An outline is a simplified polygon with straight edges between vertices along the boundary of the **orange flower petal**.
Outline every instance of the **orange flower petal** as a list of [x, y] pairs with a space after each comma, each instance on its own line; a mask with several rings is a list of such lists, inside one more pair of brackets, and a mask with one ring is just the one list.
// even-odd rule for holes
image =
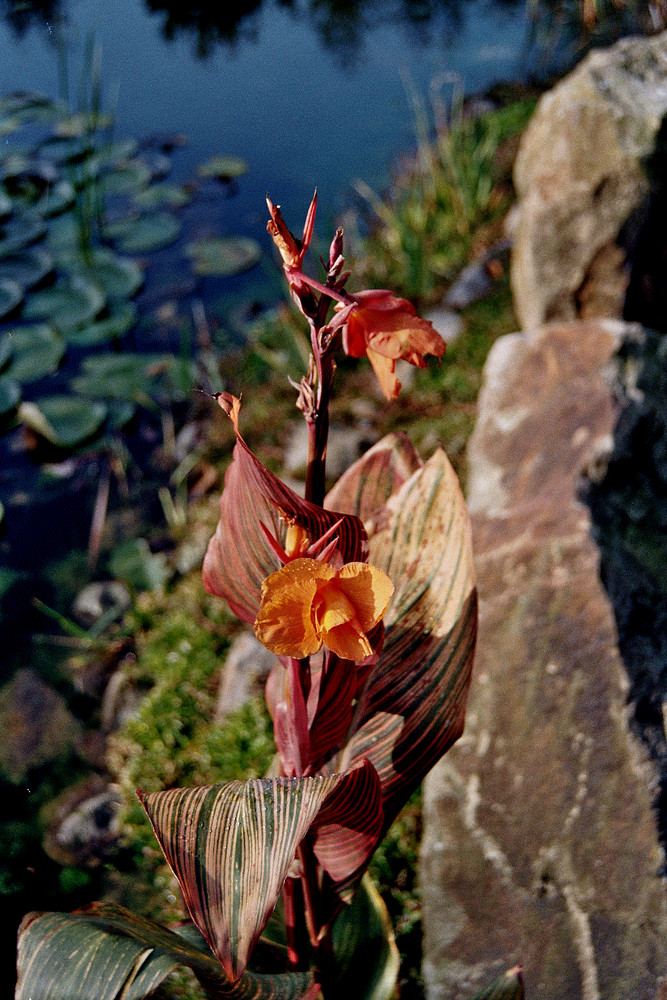
[[376, 567], [363, 563], [348, 563], [341, 568], [336, 577], [336, 586], [348, 599], [355, 608], [356, 618], [364, 633], [371, 631], [384, 615], [394, 590], [392, 582], [384, 572]]
[[282, 569], [267, 577], [262, 586], [262, 601], [255, 623], [255, 632], [260, 642], [277, 655], [301, 658], [317, 652], [322, 644], [322, 637], [317, 633], [313, 619], [312, 608], [319, 581], [325, 581], [336, 574], [332, 566], [309, 559], [298, 559], [286, 564]]
[[319, 587], [313, 604], [315, 627], [320, 634], [324, 635], [331, 629], [356, 619], [356, 610], [354, 606], [337, 585], [337, 578]]
[[324, 637], [324, 643], [335, 654], [344, 659], [360, 662], [370, 656], [373, 650], [367, 637], [356, 621], [354, 620], [342, 624], [328, 631]]
[[331, 565], [308, 558], [300, 558], [290, 562], [263, 582], [261, 606], [255, 622], [255, 632], [261, 643], [278, 655], [300, 658], [316, 653], [323, 643], [340, 657], [358, 662], [365, 659], [373, 652], [367, 634], [382, 618], [394, 589], [385, 572], [361, 562], [348, 563], [337, 572]]
[[401, 389], [401, 383], [395, 375], [395, 361], [388, 357], [378, 353], [368, 347], [366, 353], [375, 373], [385, 398], [389, 400], [398, 397]]

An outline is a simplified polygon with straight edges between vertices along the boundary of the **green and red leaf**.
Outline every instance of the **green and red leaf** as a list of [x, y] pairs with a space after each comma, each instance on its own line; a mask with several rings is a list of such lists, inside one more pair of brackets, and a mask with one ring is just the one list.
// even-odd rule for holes
[[368, 539], [361, 520], [353, 515], [336, 513], [303, 500], [263, 466], [246, 445], [238, 430], [239, 401], [227, 394], [220, 394], [218, 401], [232, 419], [237, 438], [232, 462], [227, 472], [220, 502], [220, 518], [215, 534], [209, 544], [203, 567], [204, 586], [209, 592], [225, 598], [234, 613], [244, 621], [254, 622], [259, 610], [262, 580], [281, 567], [280, 563], [262, 528], [280, 543], [285, 534], [285, 519], [291, 519], [304, 529], [311, 543], [317, 541], [340, 521], [335, 533], [338, 538], [338, 547], [331, 560], [334, 565], [367, 560]]
[[371, 765], [364, 761], [360, 767], [328, 777], [276, 778], [172, 790], [140, 796], [167, 859], [179, 881], [192, 918], [233, 982], [242, 975], [253, 947], [271, 914], [300, 844], [312, 826], [313, 850], [341, 895], [347, 894], [366, 866], [378, 840], [382, 822], [379, 781]]
[[234, 985], [230, 982], [216, 958], [190, 941], [185, 928], [175, 933], [116, 905], [98, 903], [72, 914], [56, 913], [31, 913], [25, 917], [19, 929], [17, 1000], [140, 1000], [154, 991], [179, 964], [191, 968], [209, 995], [219, 1000], [314, 1000], [319, 989], [312, 976], [305, 973], [256, 974], [247, 972]]
[[348, 1000], [393, 1000], [396, 994], [396, 986], [400, 965], [400, 958], [388, 912], [381, 896], [367, 872], [352, 902], [341, 910], [333, 926], [332, 940], [338, 976], [335, 994]]
[[356, 515], [366, 524], [372, 523], [389, 499], [423, 464], [414, 447], [405, 433], [393, 433], [387, 435], [373, 446], [340, 477], [325, 499], [325, 507]]
[[477, 604], [469, 517], [456, 475], [441, 449], [390, 498], [376, 521], [376, 529], [370, 539], [370, 563], [386, 571], [396, 588], [385, 617], [386, 635], [383, 650], [360, 699], [347, 745], [325, 770], [345, 770], [364, 758], [371, 761], [380, 775], [386, 828], [423, 777], [461, 734], [475, 648], [477, 621]]

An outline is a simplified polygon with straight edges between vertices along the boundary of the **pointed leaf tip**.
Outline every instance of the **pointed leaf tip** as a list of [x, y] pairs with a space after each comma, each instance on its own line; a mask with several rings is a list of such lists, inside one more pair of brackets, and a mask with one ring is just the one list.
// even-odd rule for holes
[[214, 397], [220, 406], [231, 419], [236, 433], [239, 434], [239, 418], [241, 403], [241, 398], [226, 392], [214, 393]]

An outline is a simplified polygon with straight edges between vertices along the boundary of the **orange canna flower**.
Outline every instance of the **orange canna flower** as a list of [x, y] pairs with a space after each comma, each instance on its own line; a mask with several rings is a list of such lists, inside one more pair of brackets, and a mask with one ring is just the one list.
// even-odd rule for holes
[[338, 304], [336, 310], [347, 310], [343, 332], [343, 348], [348, 355], [356, 358], [367, 356], [376, 374], [385, 397], [389, 399], [398, 397], [401, 385], [395, 374], [395, 360], [402, 359], [418, 367], [427, 367], [423, 356], [427, 354], [441, 358], [445, 352], [445, 342], [429, 321], [420, 318], [411, 303], [385, 290], [369, 290], [354, 294], [357, 305], [350, 306]]
[[300, 558], [291, 561], [265, 579], [262, 585], [261, 606], [255, 622], [255, 632], [260, 642], [277, 655], [301, 658], [314, 654], [324, 645], [341, 658], [361, 662], [374, 652], [367, 635], [383, 617], [394, 589], [392, 583], [382, 570], [361, 562], [347, 563], [337, 570], [329, 564], [308, 558]]

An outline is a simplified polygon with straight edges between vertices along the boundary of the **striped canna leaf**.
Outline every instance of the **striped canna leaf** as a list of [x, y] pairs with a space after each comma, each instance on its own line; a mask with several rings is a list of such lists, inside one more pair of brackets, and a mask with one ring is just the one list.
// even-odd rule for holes
[[356, 515], [366, 524], [373, 521], [392, 495], [421, 467], [422, 463], [414, 447], [405, 433], [392, 433], [384, 437], [372, 447], [340, 477], [325, 499], [325, 507]]
[[367, 762], [343, 774], [300, 778], [271, 778], [158, 792], [140, 797], [167, 859], [179, 881], [191, 916], [233, 983], [243, 974], [253, 947], [268, 920], [300, 844], [312, 826], [312, 850], [342, 896], [349, 894], [362, 874], [376, 846], [382, 824], [379, 779], [373, 767]]
[[56, 913], [31, 913], [25, 917], [19, 930], [16, 1000], [140, 1000], [157, 988], [179, 964], [191, 968], [209, 995], [217, 1000], [314, 1000], [320, 989], [308, 973], [253, 974], [247, 971], [234, 985], [230, 982], [217, 960], [210, 952], [195, 945], [186, 936], [187, 928], [174, 932], [133, 914], [121, 906], [98, 903], [72, 914]]
[[396, 995], [396, 984], [400, 967], [400, 958], [389, 914], [382, 898], [367, 872], [351, 904], [343, 908], [334, 922], [332, 940], [336, 964], [336, 996], [343, 997], [347, 1000], [392, 1000]]
[[[343, 770], [366, 758], [373, 763], [381, 777], [385, 831], [422, 778], [462, 733], [476, 639], [477, 605], [469, 518], [456, 475], [441, 448], [390, 499], [376, 519], [376, 527], [370, 538], [370, 562], [386, 571], [396, 588], [385, 617], [385, 644], [360, 699], [346, 747], [323, 771]], [[363, 479], [365, 468], [363, 458], [356, 466], [356, 474]]]
[[232, 462], [226, 474], [224, 488], [220, 502], [220, 517], [216, 532], [209, 544], [203, 566], [203, 583], [208, 591], [224, 598], [237, 616], [247, 622], [254, 622], [259, 609], [262, 580], [281, 567], [280, 563], [261, 526], [276, 540], [284, 538], [286, 517], [304, 528], [311, 543], [316, 541], [337, 524], [338, 549], [332, 558], [332, 564], [367, 560], [368, 539], [360, 518], [347, 514], [339, 514], [303, 500], [263, 466], [246, 445], [238, 430], [239, 401], [228, 394], [220, 394], [218, 400], [232, 420], [237, 438]]

